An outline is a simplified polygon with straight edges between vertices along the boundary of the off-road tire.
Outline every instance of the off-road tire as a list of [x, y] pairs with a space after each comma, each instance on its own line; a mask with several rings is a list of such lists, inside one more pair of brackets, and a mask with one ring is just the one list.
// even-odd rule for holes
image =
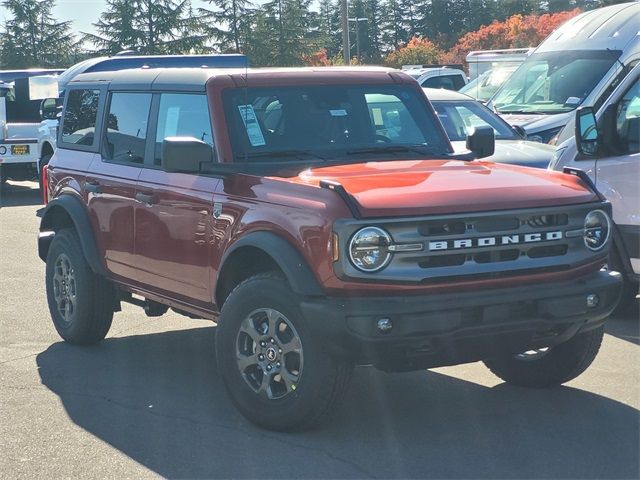
[[[331, 355], [317, 338], [312, 335], [310, 327], [300, 311], [298, 299], [285, 279], [277, 273], [270, 272], [256, 275], [240, 283], [231, 293], [224, 303], [216, 333], [216, 355], [218, 371], [235, 406], [250, 421], [263, 428], [279, 431], [301, 431], [310, 429], [324, 420], [335, 411], [348, 387], [353, 368], [351, 363]], [[242, 324], [252, 313], [261, 309], [273, 309], [285, 316], [294, 327], [301, 341], [304, 362], [296, 388], [281, 398], [269, 399], [252, 390], [242, 373], [237, 361], [237, 345]]]
[[[76, 233], [73, 229], [62, 229], [56, 233], [48, 251], [46, 265], [46, 290], [49, 309], [55, 327], [58, 333], [66, 342], [77, 345], [88, 345], [97, 343], [105, 337], [111, 326], [114, 310], [114, 288], [112, 284], [102, 277], [94, 273], [88, 265]], [[59, 261], [69, 263], [74, 280], [75, 304], [67, 320], [62, 314], [56, 299], [56, 267]]]
[[577, 377], [587, 369], [596, 357], [603, 339], [604, 326], [576, 335], [568, 341], [550, 348], [546, 354], [536, 359], [522, 359], [514, 355], [501, 355], [484, 361], [485, 365], [497, 376], [506, 382], [519, 386], [537, 388], [542, 388], [560, 385]]

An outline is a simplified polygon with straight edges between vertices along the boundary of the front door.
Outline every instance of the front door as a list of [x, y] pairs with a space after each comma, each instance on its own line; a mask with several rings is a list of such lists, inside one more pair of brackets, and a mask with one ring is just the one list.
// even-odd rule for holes
[[617, 102], [617, 141], [615, 147], [619, 149], [620, 153], [609, 157], [601, 158], [596, 161], [596, 172], [595, 179], [597, 187], [613, 205], [613, 217], [636, 274], [640, 274], [640, 193], [639, 189], [640, 177], [640, 79], [639, 77]]
[[107, 267], [110, 272], [128, 282], [137, 278], [137, 272], [134, 248], [134, 217], [136, 184], [142, 170], [145, 153], [145, 146], [152, 94], [139, 93], [113, 92], [108, 99], [106, 122], [102, 139], [100, 158], [92, 163], [91, 170], [84, 187], [89, 197], [89, 208], [95, 223]]
[[153, 154], [148, 166], [140, 174], [136, 194], [135, 226], [136, 260], [139, 266], [139, 280], [148, 288], [159, 294], [179, 296], [183, 301], [207, 308], [212, 302], [210, 256], [212, 232], [213, 194], [220, 179], [195, 174], [169, 173], [162, 170], [162, 142], [166, 137], [181, 136], [195, 137], [213, 146], [212, 132], [207, 100], [205, 94], [180, 93], [155, 94], [153, 112], [157, 112], [157, 123], [154, 131]]

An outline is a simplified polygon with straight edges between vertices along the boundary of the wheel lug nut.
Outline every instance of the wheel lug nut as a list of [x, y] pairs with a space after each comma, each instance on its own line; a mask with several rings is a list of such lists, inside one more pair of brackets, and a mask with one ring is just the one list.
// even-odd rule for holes
[[267, 365], [266, 369], [268, 370], [266, 371], [271, 371], [273, 367], [272, 366], [270, 363], [269, 365]]
[[281, 363], [279, 362], [277, 362], [276, 365], [277, 368], [280, 368], [281, 367]]
[[281, 354], [282, 352], [282, 348], [278, 348], [278, 353]]
[[263, 361], [265, 357], [264, 356], [263, 354], [259, 354], [258, 357], [259, 361]]
[[264, 341], [260, 341], [260, 346], [262, 347], [266, 347], [266, 342]]
[[270, 343], [274, 344], [275, 342], [276, 341], [272, 338], [270, 338]]

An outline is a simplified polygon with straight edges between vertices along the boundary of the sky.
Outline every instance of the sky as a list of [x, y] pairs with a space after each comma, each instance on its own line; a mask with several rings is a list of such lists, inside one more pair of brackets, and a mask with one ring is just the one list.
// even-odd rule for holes
[[[55, 6], [53, 10], [54, 17], [59, 20], [72, 20], [72, 31], [76, 34], [80, 32], [95, 33], [95, 28], [91, 25], [99, 20], [100, 14], [106, 9], [106, 0], [55, 0]], [[193, 8], [206, 7], [210, 8], [209, 3], [203, 0], [192, 0]], [[0, 7], [0, 23], [4, 23], [8, 16], [8, 12], [4, 7]], [[260, 0], [252, 2], [259, 4], [265, 2]]]

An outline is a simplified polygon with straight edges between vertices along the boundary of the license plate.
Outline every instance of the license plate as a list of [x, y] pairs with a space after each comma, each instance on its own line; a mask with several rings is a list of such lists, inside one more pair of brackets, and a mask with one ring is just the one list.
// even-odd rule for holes
[[11, 154], [14, 155], [26, 155], [30, 153], [29, 145], [12, 145], [11, 148]]

